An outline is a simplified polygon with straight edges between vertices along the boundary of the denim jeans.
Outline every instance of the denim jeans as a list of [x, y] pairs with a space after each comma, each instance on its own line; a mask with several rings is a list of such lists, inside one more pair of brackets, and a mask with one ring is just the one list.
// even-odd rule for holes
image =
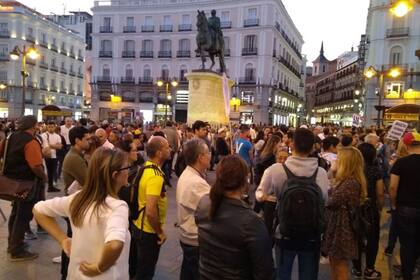
[[390, 223], [388, 241], [387, 246], [388, 250], [392, 252], [394, 249], [398, 238], [398, 234], [396, 220], [396, 215], [395, 211], [391, 211], [391, 219]]
[[416, 260], [419, 254], [420, 242], [420, 209], [416, 208], [406, 207], [397, 207], [396, 212], [396, 219], [400, 243], [400, 247], [401, 267], [404, 280], [409, 280], [413, 279], [412, 272], [414, 271]]
[[191, 246], [181, 242], [180, 243], [183, 253], [183, 260], [181, 270], [180, 280], [198, 280], [199, 278], [199, 247], [197, 246]]
[[308, 251], [298, 251], [282, 249], [276, 243], [275, 249], [277, 269], [277, 280], [291, 280], [291, 278], [294, 260], [296, 256], [298, 257], [299, 267], [299, 280], [316, 280], [318, 277], [320, 250]]
[[24, 239], [24, 235], [33, 216], [32, 213], [32, 209], [35, 203], [34, 201], [26, 202], [28, 201], [17, 201], [12, 202], [12, 210], [9, 218], [8, 227], [9, 236], [8, 237], [8, 248], [12, 256], [13, 255], [17, 255], [23, 251], [24, 251], [23, 243]]

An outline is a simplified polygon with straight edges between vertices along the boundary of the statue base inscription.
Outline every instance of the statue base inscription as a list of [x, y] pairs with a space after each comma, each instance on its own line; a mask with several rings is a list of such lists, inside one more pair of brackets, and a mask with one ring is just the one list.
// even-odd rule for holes
[[[197, 120], [205, 121], [217, 125], [229, 123], [229, 118], [226, 114], [225, 109], [225, 101], [223, 91], [223, 76], [211, 71], [199, 71], [195, 70], [192, 72], [185, 75], [189, 82], [189, 94], [187, 123], [191, 124]], [[229, 79], [227, 81], [229, 90], [233, 86], [234, 81]]]

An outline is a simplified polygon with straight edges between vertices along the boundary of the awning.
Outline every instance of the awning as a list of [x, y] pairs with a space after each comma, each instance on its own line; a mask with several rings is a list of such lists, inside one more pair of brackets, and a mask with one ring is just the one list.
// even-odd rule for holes
[[72, 116], [72, 109], [68, 107], [63, 106], [51, 105], [46, 105], [41, 109], [42, 111], [42, 115], [45, 116], [64, 116], [64, 117], [68, 116]]
[[385, 111], [384, 121], [389, 121], [400, 120], [403, 121], [418, 121], [419, 119], [420, 105], [414, 104], [402, 104], [393, 107]]

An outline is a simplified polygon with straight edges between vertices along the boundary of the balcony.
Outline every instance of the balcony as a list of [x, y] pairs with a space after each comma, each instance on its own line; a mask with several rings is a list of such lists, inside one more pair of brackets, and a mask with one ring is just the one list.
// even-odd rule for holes
[[280, 56], [279, 61], [285, 66], [293, 73], [299, 78], [301, 78], [301, 76], [300, 72], [293, 67], [287, 60], [282, 57], [281, 58]]
[[122, 53], [122, 57], [125, 58], [135, 58], [135, 51], [123, 51]]
[[230, 56], [230, 49], [224, 49], [224, 55], [225, 57]]
[[80, 78], [82, 78], [83, 80], [84, 76], [83, 73], [77, 73], [77, 77]]
[[63, 87], [60, 89], [60, 93], [65, 94], [67, 94], [67, 90]]
[[[81, 91], [80, 91], [75, 94], [78, 96], [83, 96], [83, 92]], [[79, 104], [79, 106], [80, 106], [80, 105]]]
[[34, 65], [32, 66], [36, 65], [36, 64], [35, 60], [29, 59], [27, 59], [26, 62], [26, 64], [30, 65]]
[[84, 61], [84, 57], [82, 56], [78, 56], [77, 59], [78, 60], [83, 62]]
[[256, 48], [243, 48], [242, 51], [242, 56], [257, 55], [258, 53], [258, 49]]
[[40, 42], [39, 43], [39, 44], [41, 47], [48, 48], [48, 42], [44, 41]]
[[172, 56], [172, 52], [170, 51], [159, 51], [158, 54], [158, 58], [171, 58]]
[[58, 67], [56, 65], [52, 64], [50, 67], [50, 70], [53, 71], [58, 72]]
[[10, 38], [10, 31], [8, 30], [0, 30], [0, 38]]
[[60, 68], [60, 73], [64, 74], [68, 74], [68, 72], [65, 68], [61, 67], [63, 68]]
[[100, 51], [99, 53], [99, 57], [102, 58], [112, 58], [112, 51]]
[[69, 73], [69, 75], [75, 77], [76, 75], [76, 73], [72, 70], [70, 70]]
[[39, 63], [39, 67], [44, 69], [48, 69], [48, 63], [47, 63], [44, 61], [40, 61]]
[[178, 31], [192, 31], [192, 24], [180, 24], [178, 27]]
[[259, 25], [259, 19], [248, 19], [244, 20], [244, 27], [260, 26]]
[[171, 25], [160, 25], [160, 32], [172, 32], [173, 30], [173, 26]]
[[140, 58], [153, 58], [154, 56], [154, 52], [152, 51], [140, 51]]
[[50, 87], [50, 91], [57, 92], [58, 89], [57, 86], [53, 85], [51, 86]]
[[221, 29], [228, 29], [232, 28], [232, 22], [230, 21], [222, 21], [221, 24]]
[[72, 51], [70, 51], [69, 56], [73, 58], [75, 58], [76, 57], [74, 52]]
[[386, 36], [388, 38], [392, 38], [405, 37], [409, 36], [409, 27], [404, 27], [402, 28], [395, 28], [387, 29]]
[[179, 50], [181, 51], [177, 51], [177, 57], [180, 58], [187, 58], [191, 57], [191, 53], [190, 50]]
[[153, 78], [151, 77], [139, 77], [139, 84], [153, 84]]
[[47, 90], [47, 86], [46, 85], [41, 83], [39, 86], [39, 89], [42, 90]]
[[140, 96], [139, 98], [139, 102], [146, 103], [152, 103], [153, 101], [153, 97], [151, 96]]
[[136, 31], [136, 26], [124, 26], [123, 28], [123, 32], [126, 33], [135, 33]]
[[135, 98], [134, 97], [122, 96], [122, 102], [132, 102], [130, 103], [135, 102]]
[[112, 33], [113, 31], [113, 30], [112, 26], [100, 26], [100, 33]]
[[121, 83], [124, 84], [135, 84], [135, 78], [131, 76], [122, 76], [121, 79]]
[[100, 95], [99, 99], [101, 100], [99, 101], [111, 101], [111, 96], [109, 95]]
[[288, 44], [293, 50], [300, 59], [302, 59], [302, 57], [298, 49], [293, 43], [292, 41], [288, 36], [284, 30], [279, 30], [282, 36], [286, 41]]
[[96, 78], [96, 82], [101, 83], [110, 83], [111, 81], [111, 77], [109, 76], [97, 76]]
[[142, 25], [142, 27], [141, 31], [144, 32], [154, 32], [154, 25]]
[[26, 38], [26, 41], [33, 43], [35, 43], [35, 37], [33, 35], [27, 34], [25, 38]]
[[240, 77], [239, 80], [239, 84], [256, 84], [256, 78], [252, 76], [248, 76], [250, 77]]
[[50, 47], [51, 50], [57, 52], [58, 52], [58, 48], [57, 45], [53, 44], [51, 44]]

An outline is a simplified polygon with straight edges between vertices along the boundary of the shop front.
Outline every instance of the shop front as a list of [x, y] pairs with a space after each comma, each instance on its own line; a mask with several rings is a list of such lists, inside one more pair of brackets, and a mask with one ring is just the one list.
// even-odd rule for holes
[[387, 125], [391, 124], [396, 120], [397, 120], [409, 123], [409, 125], [413, 126], [417, 125], [419, 121], [420, 105], [414, 104], [402, 104], [393, 107], [385, 111], [384, 118], [384, 124]]

